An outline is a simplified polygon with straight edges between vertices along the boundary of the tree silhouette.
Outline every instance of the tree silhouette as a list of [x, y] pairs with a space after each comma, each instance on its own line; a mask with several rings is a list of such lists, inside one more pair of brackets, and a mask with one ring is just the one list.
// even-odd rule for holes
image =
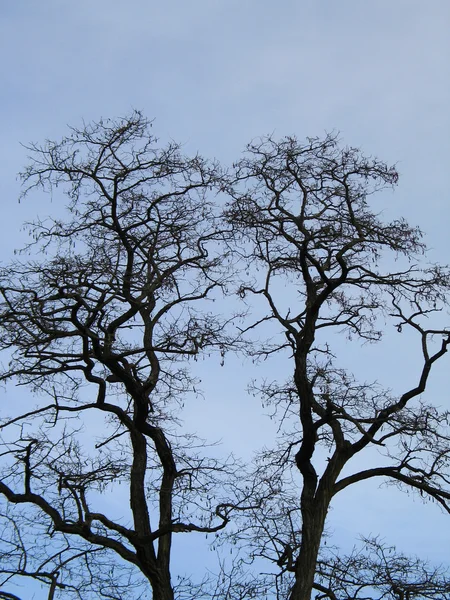
[[[128, 118], [102, 121], [73, 130], [62, 141], [30, 146], [31, 162], [22, 175], [25, 196], [31, 191], [50, 192], [58, 203], [63, 192], [69, 200], [65, 215], [29, 223], [32, 241], [11, 263], [0, 268], [1, 380], [8, 386], [8, 416], [2, 419], [0, 598], [18, 598], [15, 583], [32, 579], [46, 586], [48, 598], [125, 598], [242, 600], [252, 598], [301, 600], [450, 598], [450, 584], [445, 572], [397, 553], [380, 539], [367, 540], [349, 556], [322, 542], [328, 509], [335, 495], [356, 483], [374, 478], [418, 491], [450, 511], [448, 414], [422, 398], [433, 366], [446, 353], [450, 332], [440, 323], [449, 296], [449, 271], [441, 266], [421, 267], [425, 250], [420, 231], [401, 220], [386, 223], [369, 207], [369, 195], [397, 183], [396, 170], [353, 149], [340, 147], [335, 135], [300, 143], [294, 138], [256, 140], [230, 173], [199, 156], [185, 157], [176, 143], [160, 148], [147, 120], [137, 111]], [[180, 408], [198, 388], [189, 361], [239, 350], [263, 360], [280, 353], [293, 371], [286, 382], [269, 377], [252, 388], [279, 420], [279, 438], [261, 441], [265, 449], [247, 466], [230, 457], [223, 459], [182, 425]], [[360, 341], [379, 342], [389, 321], [401, 332], [410, 329], [418, 338], [423, 361], [408, 390], [397, 396], [377, 383], [367, 383], [343, 367], [336, 339], [345, 335]], [[233, 560], [219, 560], [217, 574], [174, 580], [171, 562], [175, 535], [215, 534], [215, 543], [236, 548]], [[373, 456], [379, 454], [379, 466], [362, 469], [355, 456]], [[219, 314], [220, 298], [233, 295], [234, 313]], [[15, 402], [12, 383], [27, 390], [32, 398]], [[125, 504], [118, 487], [127, 489]]]
[[[246, 327], [248, 332], [263, 324], [272, 323], [280, 336], [262, 344], [255, 353], [264, 359], [278, 352], [287, 353], [292, 363], [292, 375], [286, 383], [268, 380], [254, 390], [273, 406], [285, 429], [277, 447], [264, 451], [254, 475], [257, 480], [278, 481], [279, 494], [263, 512], [255, 510], [252, 527], [235, 535], [251, 539], [252, 553], [271, 559], [277, 566], [292, 574], [287, 595], [291, 600], [310, 600], [313, 587], [320, 592], [318, 598], [365, 598], [363, 591], [337, 593], [340, 586], [324, 587], [321, 569], [317, 570], [326, 516], [333, 497], [351, 485], [372, 478], [382, 478], [429, 496], [450, 512], [449, 459], [450, 443], [449, 414], [421, 399], [433, 365], [446, 354], [450, 332], [435, 319], [448, 304], [449, 269], [434, 265], [423, 269], [418, 262], [425, 251], [420, 230], [409, 226], [403, 219], [385, 224], [367, 203], [372, 194], [397, 183], [397, 171], [377, 160], [364, 157], [356, 148], [340, 148], [336, 136], [329, 135], [324, 139], [309, 139], [305, 144], [292, 137], [278, 142], [268, 137], [251, 144], [245, 157], [236, 166], [236, 176], [227, 216], [236, 228], [244, 260], [259, 270], [239, 288], [242, 299], [261, 296], [268, 307], [264, 316]], [[380, 342], [387, 319], [392, 321], [399, 332], [408, 327], [416, 333], [422, 350], [422, 368], [412, 376], [412, 387], [397, 397], [376, 383], [359, 382], [354, 374], [342, 368], [333, 349], [334, 333], [370, 342]], [[375, 448], [380, 452], [379, 467], [360, 469], [354, 458]], [[321, 472], [313, 465], [325, 448], [328, 458]], [[297, 486], [297, 470], [301, 475], [301, 484]], [[434, 597], [443, 597], [441, 588]], [[345, 466], [350, 474], [341, 475]]]
[[[0, 376], [3, 381], [13, 380], [39, 394], [39, 405], [2, 423], [3, 430], [15, 430], [4, 438], [4, 465], [0, 491], [10, 504], [32, 506], [42, 534], [52, 536], [55, 557], [43, 561], [41, 550], [33, 557], [33, 544], [23, 545], [17, 573], [27, 576], [25, 564], [32, 564], [40, 581], [46, 578], [67, 596], [70, 590], [85, 598], [80, 581], [92, 580], [107, 598], [131, 597], [137, 571], [151, 584], [154, 599], [174, 598], [169, 569], [173, 534], [180, 532], [214, 532], [224, 527], [230, 517], [226, 498], [233, 481], [233, 464], [209, 460], [196, 450], [201, 444], [194, 436], [183, 436], [176, 426], [176, 407], [196, 385], [186, 362], [202, 353], [221, 352], [235, 343], [226, 332], [226, 323], [207, 309], [207, 300], [227, 283], [226, 255], [218, 243], [223, 234], [216, 212], [207, 195], [221, 180], [221, 169], [198, 156], [185, 159], [176, 143], [158, 150], [148, 122], [137, 112], [128, 119], [101, 122], [74, 130], [62, 142], [29, 147], [34, 159], [23, 175], [27, 193], [34, 188], [55, 192], [62, 186], [70, 199], [68, 220], [48, 219], [30, 225], [34, 241], [28, 249], [32, 257], [1, 268], [1, 348], [11, 358]], [[104, 514], [100, 495], [120, 482], [129, 488], [130, 512], [115, 519]], [[136, 570], [124, 595], [123, 573], [116, 581], [102, 568], [103, 556], [106, 550], [112, 569], [123, 569], [123, 561]], [[97, 433], [94, 447], [80, 423], [92, 423]], [[213, 494], [219, 484], [224, 503], [212, 505], [205, 492]], [[75, 554], [80, 572], [70, 570]], [[68, 542], [75, 536], [85, 543]], [[57, 577], [63, 571], [68, 581]]]

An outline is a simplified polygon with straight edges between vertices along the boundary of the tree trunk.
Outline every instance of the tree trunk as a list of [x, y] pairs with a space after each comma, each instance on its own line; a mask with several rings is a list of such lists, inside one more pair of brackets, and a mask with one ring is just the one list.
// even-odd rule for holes
[[152, 580], [152, 589], [153, 593], [152, 600], [174, 600], [174, 594], [170, 579], [170, 575], [166, 575], [168, 576], [158, 577], [158, 581]]
[[308, 478], [304, 478], [304, 487], [301, 500], [302, 526], [302, 541], [295, 567], [295, 582], [288, 600], [311, 600], [313, 586], [321, 540], [328, 511], [333, 494], [334, 486], [340, 472], [347, 461], [351, 456], [351, 446], [349, 442], [341, 441], [339, 450], [335, 451], [316, 489], [312, 488]]
[[290, 595], [289, 600], [311, 600], [311, 596], [319, 551], [327, 510], [319, 510], [316, 508], [307, 516], [303, 514], [302, 537], [302, 542], [295, 569], [295, 582]]

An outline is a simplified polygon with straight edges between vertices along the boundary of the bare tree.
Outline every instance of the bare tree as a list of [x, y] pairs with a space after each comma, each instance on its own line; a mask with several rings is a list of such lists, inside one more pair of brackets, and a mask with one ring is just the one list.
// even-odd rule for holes
[[[260, 296], [268, 307], [258, 320], [246, 326], [247, 334], [259, 326], [271, 327], [272, 337], [253, 353], [264, 359], [282, 351], [292, 363], [292, 375], [286, 383], [268, 379], [253, 390], [273, 406], [283, 432], [277, 446], [264, 451], [253, 477], [279, 490], [233, 534], [250, 548], [250, 560], [260, 556], [270, 560], [289, 583], [278, 596], [292, 600], [310, 600], [315, 588], [318, 598], [368, 598], [365, 586], [351, 588], [335, 572], [329, 586], [323, 584], [324, 572], [320, 549], [328, 510], [335, 495], [352, 485], [373, 478], [389, 481], [432, 498], [450, 513], [450, 485], [449, 462], [450, 445], [449, 412], [440, 410], [422, 399], [433, 365], [446, 354], [450, 333], [437, 318], [447, 306], [450, 283], [449, 270], [439, 266], [419, 267], [425, 250], [420, 231], [400, 219], [386, 224], [369, 205], [370, 195], [397, 183], [397, 171], [377, 160], [364, 157], [357, 149], [340, 148], [336, 136], [330, 135], [323, 139], [309, 139], [305, 144], [292, 137], [278, 142], [268, 137], [250, 144], [247, 155], [238, 163], [227, 216], [236, 228], [239, 253], [246, 264], [257, 268], [238, 290], [243, 300], [253, 304]], [[341, 365], [334, 332], [367, 342], [379, 342], [389, 319], [400, 332], [408, 328], [417, 335], [423, 366], [412, 377], [411, 387], [398, 397], [375, 383], [361, 382]], [[364, 469], [355, 458], [365, 453], [372, 458], [374, 449], [380, 453], [379, 467]], [[437, 597], [449, 588], [448, 579], [435, 595], [426, 596], [426, 581], [434, 585], [427, 577], [416, 590], [414, 597]], [[394, 595], [394, 579], [390, 591], [392, 598], [413, 598], [412, 592]], [[341, 476], [344, 465], [348, 474]]]
[[[437, 318], [447, 302], [450, 281], [447, 268], [418, 266], [425, 249], [419, 231], [401, 220], [386, 224], [369, 208], [368, 195], [396, 183], [397, 171], [352, 149], [340, 149], [334, 136], [301, 144], [292, 137], [277, 143], [269, 138], [253, 144], [231, 175], [201, 157], [185, 158], [175, 143], [159, 149], [148, 121], [135, 112], [128, 118], [85, 125], [60, 141], [30, 146], [31, 162], [22, 176], [26, 192], [50, 192], [58, 203], [63, 192], [69, 199], [68, 213], [29, 224], [33, 242], [14, 261], [0, 269], [1, 379], [12, 397], [15, 384], [33, 397], [8, 403], [10, 415], [1, 421], [0, 536], [0, 598], [17, 599], [20, 582], [33, 580], [47, 587], [47, 597], [174, 600], [258, 600], [365, 599], [449, 598], [450, 582], [444, 572], [397, 553], [378, 540], [366, 540], [362, 549], [348, 555], [322, 543], [327, 513], [335, 494], [371, 477], [386, 480], [432, 498], [450, 513], [448, 412], [441, 412], [422, 398], [433, 365], [445, 354], [450, 337]], [[203, 355], [246, 348], [258, 359], [282, 352], [293, 367], [289, 380], [255, 383], [253, 389], [280, 419], [280, 438], [268, 443], [255, 462], [245, 468], [232, 457], [222, 460], [180, 424], [181, 407], [197, 389], [189, 362]], [[408, 328], [418, 336], [424, 361], [409, 390], [397, 396], [344, 370], [334, 347], [334, 332], [377, 343], [389, 319], [400, 332]], [[220, 558], [217, 573], [206, 572], [199, 582], [188, 576], [174, 584], [171, 566], [174, 540], [180, 534], [215, 534], [217, 545], [231, 543], [237, 549], [230, 559]], [[237, 286], [244, 310], [221, 318], [216, 306], [241, 271], [249, 275]], [[352, 470], [354, 456], [381, 453], [379, 467]], [[231, 198], [225, 215], [214, 194], [225, 191]], [[265, 312], [241, 325], [237, 336], [236, 318], [257, 314], [263, 303]], [[271, 338], [260, 345], [251, 335], [260, 326]]]
[[444, 569], [431, 566], [417, 558], [413, 558], [397, 552], [395, 547], [389, 546], [378, 538], [363, 539], [363, 544], [348, 555], [330, 551], [326, 560], [319, 560], [316, 576], [315, 587], [318, 591], [317, 598], [363, 598], [380, 600], [385, 597], [394, 600], [410, 600], [417, 598], [447, 600], [450, 596], [449, 578]]
[[[109, 598], [148, 597], [142, 590], [142, 581], [151, 586], [154, 600], [173, 599], [170, 565], [172, 540], [175, 533], [218, 531], [229, 522], [228, 494], [236, 505], [232, 492], [234, 464], [206, 458], [194, 436], [183, 436], [177, 425], [175, 407], [195, 390], [195, 380], [190, 374], [188, 361], [207, 351], [221, 353], [235, 344], [226, 331], [226, 322], [208, 309], [208, 302], [219, 297], [227, 279], [227, 257], [219, 243], [224, 232], [209, 197], [223, 180], [220, 167], [197, 156], [185, 159], [174, 142], [159, 150], [150, 131], [151, 123], [136, 112], [130, 118], [100, 122], [74, 130], [60, 142], [30, 146], [32, 161], [22, 176], [26, 193], [34, 189], [50, 192], [59, 203], [61, 188], [70, 199], [66, 220], [50, 218], [29, 225], [33, 239], [26, 256], [0, 269], [0, 290], [2, 301], [0, 311], [1, 346], [5, 359], [0, 378], [4, 382], [14, 382], [34, 392], [36, 404], [3, 420], [3, 461], [0, 492], [8, 505], [27, 508], [21, 513], [3, 511], [12, 529], [3, 558], [5, 581], [12, 577], [34, 577], [50, 586], [49, 599], [56, 592], [86, 598], [89, 581], [101, 596]], [[117, 515], [104, 513], [103, 493], [117, 491], [119, 483], [128, 488], [129, 502]], [[49, 537], [48, 556], [26, 536], [18, 542], [19, 525], [31, 515], [42, 538]]]

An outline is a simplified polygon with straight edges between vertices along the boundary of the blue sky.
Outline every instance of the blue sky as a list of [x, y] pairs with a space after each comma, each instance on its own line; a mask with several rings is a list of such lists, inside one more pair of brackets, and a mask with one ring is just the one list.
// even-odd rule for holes
[[308, 135], [320, 135], [326, 130], [340, 130], [345, 141], [398, 164], [403, 179], [395, 200], [399, 210], [422, 224], [435, 240], [445, 237], [445, 223], [433, 216], [445, 208], [444, 166], [449, 155], [449, 41], [450, 8], [447, 1], [396, 0], [371, 2], [348, 0], [267, 2], [203, 0], [169, 2], [101, 0], [72, 3], [53, 0], [25, 1], [1, 4], [0, 13], [0, 43], [2, 55], [2, 196], [10, 196], [15, 174], [24, 161], [24, 152], [17, 143], [59, 136], [67, 125], [107, 115], [122, 115], [135, 106], [156, 119], [155, 130], [163, 139], [170, 137], [186, 143], [187, 150], [198, 150], [231, 162], [251, 138], [266, 133]]
[[[0, 250], [5, 261], [21, 240], [20, 224], [32, 214], [54, 212], [58, 206], [39, 196], [17, 204], [19, 190], [16, 174], [26, 162], [26, 152], [19, 144], [62, 136], [67, 126], [103, 116], [121, 116], [136, 107], [155, 120], [154, 131], [163, 141], [172, 138], [185, 144], [186, 153], [199, 151], [229, 164], [238, 157], [248, 140], [263, 134], [313, 136], [337, 129], [345, 141], [398, 166], [401, 177], [397, 193], [380, 196], [379, 205], [388, 217], [403, 215], [426, 231], [432, 260], [450, 260], [448, 167], [450, 156], [450, 3], [446, 0], [307, 0], [239, 0], [185, 0], [158, 2], [151, 0], [79, 0], [70, 3], [59, 0], [20, 0], [0, 4], [1, 149], [0, 198], [3, 213], [0, 222]], [[404, 549], [422, 552], [439, 562], [447, 558], [450, 523], [434, 505], [422, 506], [417, 500], [372, 486], [349, 491], [337, 503], [329, 518], [339, 538], [352, 544], [354, 532], [381, 533]], [[227, 396], [230, 412], [218, 425], [213, 402], [202, 409], [208, 429], [214, 424], [226, 447], [247, 441], [243, 453], [259, 443], [257, 432], [269, 425], [259, 419], [251, 436], [244, 425], [259, 407], [245, 396], [244, 388], [251, 375], [250, 365], [233, 364], [234, 382]], [[403, 354], [400, 346], [379, 351], [377, 362], [381, 371], [378, 379], [392, 386], [411, 383], [415, 354]], [[448, 404], [449, 364], [440, 367], [431, 391], [442, 405]], [[227, 384], [226, 368], [223, 374], [205, 375], [206, 387], [218, 376]], [[246, 418], [237, 418], [243, 409]]]

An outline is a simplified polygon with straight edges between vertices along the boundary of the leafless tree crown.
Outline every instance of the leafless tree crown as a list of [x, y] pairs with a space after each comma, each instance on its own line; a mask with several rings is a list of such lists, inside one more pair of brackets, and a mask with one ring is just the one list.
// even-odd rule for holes
[[[0, 598], [17, 599], [21, 580], [42, 583], [48, 598], [125, 598], [240, 600], [250, 599], [311, 600], [450, 598], [450, 582], [444, 571], [398, 553], [379, 538], [367, 540], [349, 556], [323, 543], [327, 512], [335, 495], [354, 484], [373, 478], [419, 492], [450, 512], [449, 449], [449, 413], [429, 403], [424, 395], [434, 364], [445, 355], [450, 339], [444, 317], [450, 282], [448, 268], [424, 265], [425, 248], [420, 230], [400, 219], [386, 224], [373, 207], [371, 195], [397, 184], [397, 170], [352, 148], [342, 148], [334, 135], [306, 140], [264, 138], [250, 144], [244, 157], [229, 171], [199, 156], [185, 157], [175, 142], [161, 148], [151, 132], [152, 124], [136, 111], [129, 118], [102, 121], [73, 130], [62, 141], [30, 146], [31, 162], [22, 175], [25, 196], [31, 191], [52, 193], [58, 215], [61, 196], [69, 198], [65, 214], [30, 223], [31, 242], [11, 263], [0, 268], [1, 379], [7, 386], [7, 416], [1, 421]], [[280, 353], [292, 371], [286, 382], [268, 377], [252, 387], [279, 421], [279, 439], [267, 440], [253, 464], [241, 465], [233, 456], [223, 460], [183, 427], [179, 411], [198, 387], [189, 361], [237, 350], [263, 360]], [[333, 346], [338, 334], [365, 342], [379, 342], [388, 323], [416, 334], [423, 362], [407, 390], [397, 395], [346, 370]], [[233, 560], [220, 559], [217, 573], [205, 573], [205, 578], [173, 577], [172, 555], [175, 536], [187, 533], [208, 535], [220, 549], [234, 548]], [[381, 455], [378, 468], [352, 468], [354, 457], [376, 450]], [[120, 487], [127, 490], [127, 505], [118, 507], [104, 500]], [[14, 405], [12, 383], [29, 392]], [[328, 452], [325, 467], [318, 467], [321, 450]], [[216, 309], [225, 296], [227, 315]]]

